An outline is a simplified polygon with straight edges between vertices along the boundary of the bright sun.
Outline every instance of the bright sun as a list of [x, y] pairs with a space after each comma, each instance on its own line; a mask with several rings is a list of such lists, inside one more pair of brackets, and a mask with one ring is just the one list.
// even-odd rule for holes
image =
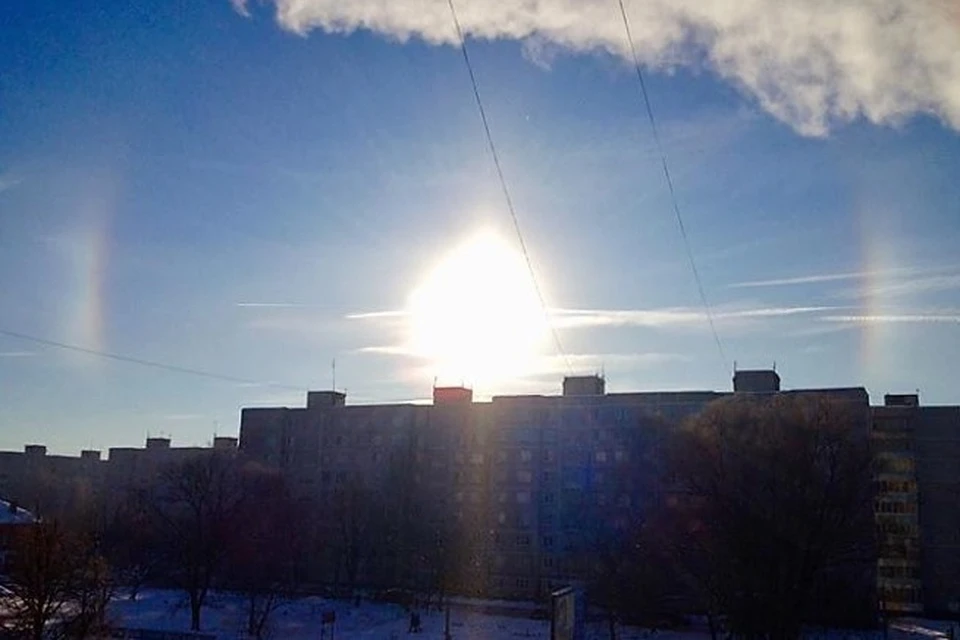
[[521, 254], [495, 234], [481, 232], [447, 253], [408, 298], [409, 328], [409, 345], [416, 354], [425, 359], [442, 384], [465, 382], [481, 387], [487, 387], [531, 371], [549, 334], [549, 327], [530, 273]]

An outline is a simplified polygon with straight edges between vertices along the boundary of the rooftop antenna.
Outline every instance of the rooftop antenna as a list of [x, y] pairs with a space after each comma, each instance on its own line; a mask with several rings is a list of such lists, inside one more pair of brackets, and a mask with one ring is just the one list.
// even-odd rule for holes
[[337, 387], [336, 382], [336, 360], [337, 359], [333, 358], [331, 367], [332, 373], [332, 390], [335, 391]]
[[737, 366], [737, 362], [738, 361], [734, 360], [733, 365], [734, 373], [736, 373], [738, 369]]
[[773, 362], [773, 371], [776, 372], [777, 368], [777, 364], [775, 360]]

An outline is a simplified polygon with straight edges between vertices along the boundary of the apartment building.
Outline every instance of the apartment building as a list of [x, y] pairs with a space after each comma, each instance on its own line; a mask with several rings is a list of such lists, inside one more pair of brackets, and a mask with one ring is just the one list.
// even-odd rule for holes
[[[586, 574], [604, 540], [616, 539], [662, 500], [662, 451], [668, 431], [709, 403], [731, 393], [710, 391], [607, 393], [601, 376], [581, 376], [564, 378], [561, 395], [496, 396], [490, 402], [474, 402], [469, 388], [436, 388], [432, 405], [347, 405], [345, 394], [330, 391], [310, 392], [305, 408], [248, 408], [241, 412], [240, 448], [245, 457], [283, 470], [303, 495], [310, 495], [332, 510], [331, 496], [341, 488], [359, 484], [373, 491], [390, 490], [398, 482], [397, 469], [406, 469], [415, 491], [427, 493], [436, 507], [431, 517], [452, 519], [456, 541], [455, 586], [458, 590], [511, 598], [537, 598]], [[734, 393], [768, 394], [781, 392], [779, 375], [765, 371], [736, 371]], [[863, 405], [865, 418], [869, 401], [864, 389], [801, 390], [787, 393], [827, 392]]]
[[876, 453], [878, 485], [875, 510], [879, 542], [878, 581], [882, 605], [891, 613], [919, 613], [956, 616], [960, 611], [960, 463], [960, 407], [921, 406], [918, 394], [885, 395], [884, 406], [873, 407], [873, 437]]

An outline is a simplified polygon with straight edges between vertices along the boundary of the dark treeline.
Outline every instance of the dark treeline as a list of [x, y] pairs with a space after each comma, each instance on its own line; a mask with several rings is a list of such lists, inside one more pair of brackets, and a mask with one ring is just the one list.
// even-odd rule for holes
[[[872, 624], [876, 606], [872, 507], [873, 483], [865, 408], [810, 394], [756, 398], [735, 397], [717, 402], [681, 426], [670, 428], [655, 457], [618, 468], [618, 503], [569, 502], [583, 524], [575, 543], [561, 551], [587, 588], [590, 602], [606, 610], [612, 638], [621, 623], [674, 624], [686, 614], [703, 614], [714, 633], [749, 639], [793, 640], [806, 625], [859, 626]], [[281, 474], [245, 460], [237, 451], [209, 450], [165, 469], [150, 482], [130, 488], [121, 495], [70, 501], [59, 500], [15, 540], [5, 582], [11, 589], [8, 628], [25, 637], [48, 637], [53, 622], [64, 637], [95, 637], [108, 622], [105, 606], [111, 597], [135, 597], [145, 585], [180, 589], [191, 612], [192, 629], [201, 629], [207, 596], [215, 589], [240, 594], [246, 602], [248, 635], [259, 638], [268, 632], [272, 612], [287, 598], [320, 591], [345, 596], [357, 589], [394, 590], [441, 598], [446, 594], [485, 595], [489, 512], [483, 505], [465, 506], [453, 517], [451, 503], [419, 488], [414, 465], [398, 463], [386, 470], [387, 481], [373, 488], [354, 476], [319, 497], [296, 491]]]

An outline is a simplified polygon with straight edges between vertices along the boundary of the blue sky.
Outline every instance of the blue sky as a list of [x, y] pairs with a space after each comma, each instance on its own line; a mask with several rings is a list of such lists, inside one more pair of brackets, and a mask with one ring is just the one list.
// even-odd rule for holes
[[[88, 349], [223, 375], [243, 382], [171, 372], [0, 335], [0, 449], [41, 441], [55, 451], [140, 444], [145, 434], [168, 433], [180, 444], [206, 442], [215, 432], [235, 434], [240, 406], [302, 403], [302, 388], [328, 388], [335, 357], [338, 385], [355, 402], [426, 398], [433, 381], [475, 384], [478, 394], [557, 391], [564, 371], [606, 371], [609, 390], [729, 389], [732, 361], [744, 368], [777, 365], [787, 387], [865, 385], [876, 402], [886, 393], [920, 390], [926, 403], [960, 403], [953, 372], [960, 357], [960, 93], [960, 22], [940, 3], [910, 3], [891, 21], [853, 3], [834, 51], [810, 34], [818, 25], [781, 19], [780, 10], [805, 4], [760, 2], [749, 18], [718, 2], [708, 15], [683, 3], [629, 3], [651, 99], [691, 244], [727, 359], [722, 361], [706, 322], [621, 35], [616, 3], [543, 2], [507, 16], [498, 3], [462, 0], [461, 15], [490, 124], [534, 267], [568, 364], [542, 335], [528, 366], [476, 380], [467, 369], [457, 378], [409, 344], [411, 294], [479, 237], [493, 237], [516, 256], [517, 241], [489, 155], [467, 74], [443, 2], [349, 3], [303, 0], [243, 4], [170, 2], [108, 3], [89, 13], [68, 2], [38, 0], [0, 8], [0, 330]], [[508, 328], [517, 310], [494, 295], [481, 310], [496, 317], [466, 326]], [[935, 24], [921, 44], [893, 37]], [[465, 337], [481, 347], [499, 336]], [[520, 268], [504, 281], [528, 278]]]

